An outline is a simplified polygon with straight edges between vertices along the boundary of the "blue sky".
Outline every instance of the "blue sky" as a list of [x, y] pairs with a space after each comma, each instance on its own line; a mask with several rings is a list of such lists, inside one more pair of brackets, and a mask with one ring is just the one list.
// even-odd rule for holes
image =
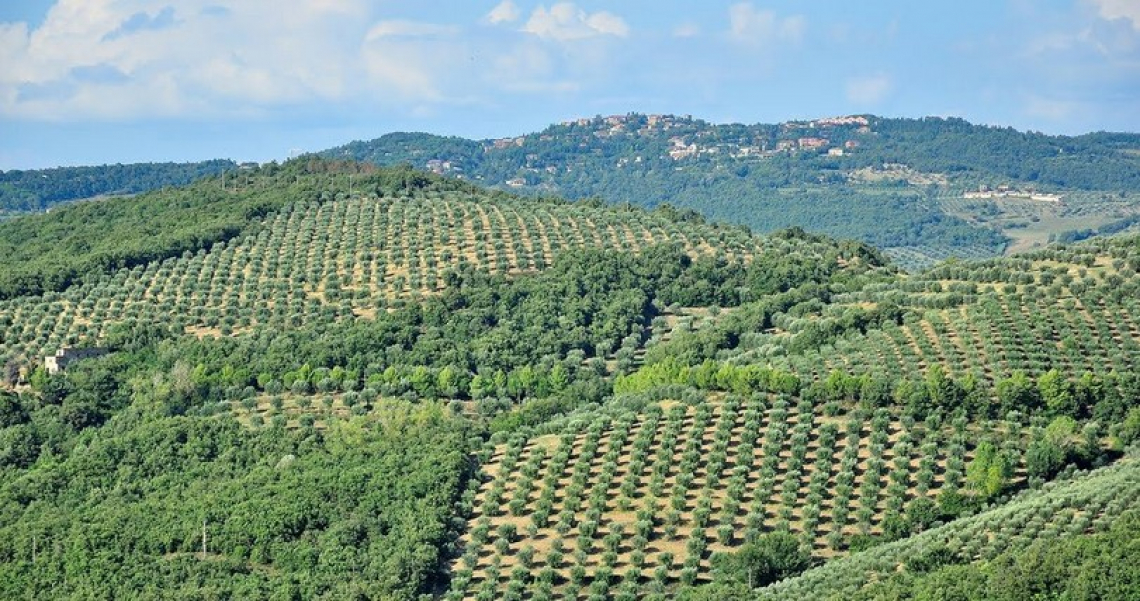
[[344, 0], [6, 0], [0, 3], [0, 169], [123, 162], [227, 158], [265, 161], [396, 131], [424, 131], [481, 138], [527, 133], [571, 117], [632, 112], [689, 114], [716, 122], [768, 122], [856, 113], [896, 116], [953, 115], [980, 122], [1055, 133], [1140, 130], [1140, 0], [962, 0], [955, 2], [815, 0], [562, 2], [450, 0], [435, 2]]

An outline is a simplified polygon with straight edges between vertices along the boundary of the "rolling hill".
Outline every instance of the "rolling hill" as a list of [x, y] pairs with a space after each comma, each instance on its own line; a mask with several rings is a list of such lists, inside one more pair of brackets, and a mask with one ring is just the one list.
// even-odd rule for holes
[[[0, 393], [0, 596], [45, 598], [142, 597], [585, 599], [905, 596], [961, 575], [964, 583], [1036, 586], [1025, 563], [1053, 540], [1120, 576], [1113, 591], [1136, 592], [1128, 555], [1111, 550], [1136, 529], [1135, 443], [1140, 437], [1135, 298], [1138, 240], [1128, 234], [977, 262], [949, 262], [926, 272], [903, 274], [870, 245], [787, 229], [760, 236], [672, 206], [644, 208], [506, 192], [414, 170], [307, 157], [126, 198], [75, 204], [0, 224], [0, 244], [15, 260], [0, 271], [0, 353], [6, 365]], [[98, 346], [109, 352], [48, 374], [39, 358], [61, 346]]]
[[[112, 325], [126, 321], [173, 323], [190, 332], [215, 335], [372, 316], [401, 302], [445, 290], [448, 269], [467, 267], [493, 274], [513, 275], [538, 272], [554, 264], [562, 252], [588, 248], [634, 251], [675, 243], [692, 256], [751, 262], [760, 254], [772, 259], [795, 245], [821, 260], [829, 251], [824, 244], [755, 237], [738, 228], [710, 225], [693, 216], [530, 199], [474, 190], [471, 186], [401, 170], [370, 173], [344, 172], [359, 179], [337, 179], [310, 165], [284, 173], [271, 169], [253, 173], [223, 189], [219, 179], [204, 180], [187, 189], [77, 206], [0, 225], [0, 243], [11, 246], [10, 256], [28, 256], [0, 272], [0, 286], [14, 298], [0, 302], [1, 356], [25, 358], [103, 336]], [[107, 221], [121, 225], [119, 230], [107, 230]], [[404, 175], [423, 181], [403, 182]]]
[[[452, 568], [455, 598], [671, 596], [686, 587], [712, 598], [745, 594], [726, 583], [717, 555], [735, 553], [772, 532], [787, 532], [808, 551], [820, 574], [763, 590], [762, 598], [845, 598], [875, 570], [890, 574], [935, 535], [953, 542], [939, 565], [969, 564], [1030, 547], [1041, 531], [1070, 536], [1106, 531], [1120, 514], [1135, 509], [1136, 490], [1127, 484], [1133, 459], [1098, 476], [1081, 477], [1062, 493], [1034, 493], [1066, 463], [1102, 465], [1133, 436], [1125, 421], [1140, 392], [1135, 366], [1140, 332], [1130, 319], [1136, 282], [1136, 238], [1119, 238], [978, 263], [948, 264], [914, 276], [873, 275], [857, 290], [775, 295], [708, 314], [655, 319], [645, 355], [614, 378], [615, 397], [607, 406], [495, 440], [484, 449], [483, 484], [469, 492], [468, 550]], [[1028, 535], [977, 537], [976, 528], [997, 529], [1004, 518], [1025, 527], [1025, 512], [1037, 517]], [[975, 519], [972, 513], [1002, 504], [1016, 491], [1018, 500]], [[1055, 520], [1040, 511], [1060, 511]]]
[[[769, 124], [714, 124], [687, 116], [630, 114], [578, 119], [551, 126], [539, 132], [499, 139], [478, 140], [399, 132], [320, 151], [319, 156], [391, 166], [402, 165], [464, 179], [488, 187], [529, 195], [554, 195], [573, 200], [592, 198], [650, 208], [665, 204], [696, 211], [712, 220], [745, 225], [761, 233], [794, 226], [835, 237], [862, 240], [886, 251], [900, 266], [917, 270], [948, 258], [981, 259], [1035, 249], [1054, 241], [1069, 242], [1132, 230], [1140, 223], [1140, 135], [1097, 132], [1079, 136], [1056, 136], [974, 124], [951, 118], [898, 119], [863, 115]], [[238, 167], [228, 160], [189, 164], [139, 164], [0, 173], [0, 217], [46, 209], [56, 202], [158, 189]]]
[[134, 194], [162, 188], [186, 185], [203, 177], [237, 169], [238, 164], [227, 160], [212, 160], [193, 163], [156, 163], [122, 164], [82, 167], [65, 167], [46, 169], [0, 171], [0, 216], [31, 212], [42, 212], [59, 203], [102, 197]]
[[775, 124], [714, 124], [688, 117], [631, 114], [579, 119], [519, 137], [479, 141], [422, 134], [393, 134], [324, 151], [324, 156], [390, 164], [405, 163], [505, 189], [558, 194], [571, 198], [601, 197], [608, 201], [652, 207], [664, 203], [699, 211], [710, 218], [743, 224], [762, 232], [795, 225], [837, 237], [859, 239], [884, 249], [906, 267], [922, 267], [949, 257], [978, 258], [1034, 248], [1050, 241], [1120, 231], [1136, 220], [1140, 137], [1134, 134], [1096, 134], [1068, 137], [973, 125], [960, 119], [897, 119], [857, 116]]

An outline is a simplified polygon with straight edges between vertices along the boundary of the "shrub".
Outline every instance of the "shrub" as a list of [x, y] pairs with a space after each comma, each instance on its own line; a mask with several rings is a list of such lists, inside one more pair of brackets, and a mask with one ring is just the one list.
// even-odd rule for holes
[[773, 533], [759, 537], [755, 542], [744, 545], [736, 553], [719, 553], [714, 555], [712, 561], [718, 580], [725, 582], [739, 582], [753, 588], [761, 587], [804, 571], [810, 565], [810, 556], [794, 535], [783, 533]]

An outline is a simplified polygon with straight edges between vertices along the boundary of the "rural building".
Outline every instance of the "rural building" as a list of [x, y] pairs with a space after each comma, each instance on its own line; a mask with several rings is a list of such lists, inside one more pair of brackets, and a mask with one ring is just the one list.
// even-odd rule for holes
[[50, 374], [56, 374], [65, 371], [70, 364], [80, 360], [102, 356], [109, 353], [108, 349], [95, 347], [85, 348], [79, 348], [63, 347], [53, 356], [47, 356], [44, 360], [44, 368]]

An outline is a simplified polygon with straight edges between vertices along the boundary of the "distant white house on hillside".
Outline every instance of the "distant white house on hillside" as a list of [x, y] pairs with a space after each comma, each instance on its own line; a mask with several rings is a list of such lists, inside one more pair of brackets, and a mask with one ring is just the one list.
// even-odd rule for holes
[[57, 374], [66, 370], [68, 366], [77, 361], [85, 359], [103, 356], [109, 353], [109, 349], [96, 347], [86, 348], [80, 348], [62, 347], [54, 356], [46, 356], [44, 359], [44, 368], [50, 374]]

